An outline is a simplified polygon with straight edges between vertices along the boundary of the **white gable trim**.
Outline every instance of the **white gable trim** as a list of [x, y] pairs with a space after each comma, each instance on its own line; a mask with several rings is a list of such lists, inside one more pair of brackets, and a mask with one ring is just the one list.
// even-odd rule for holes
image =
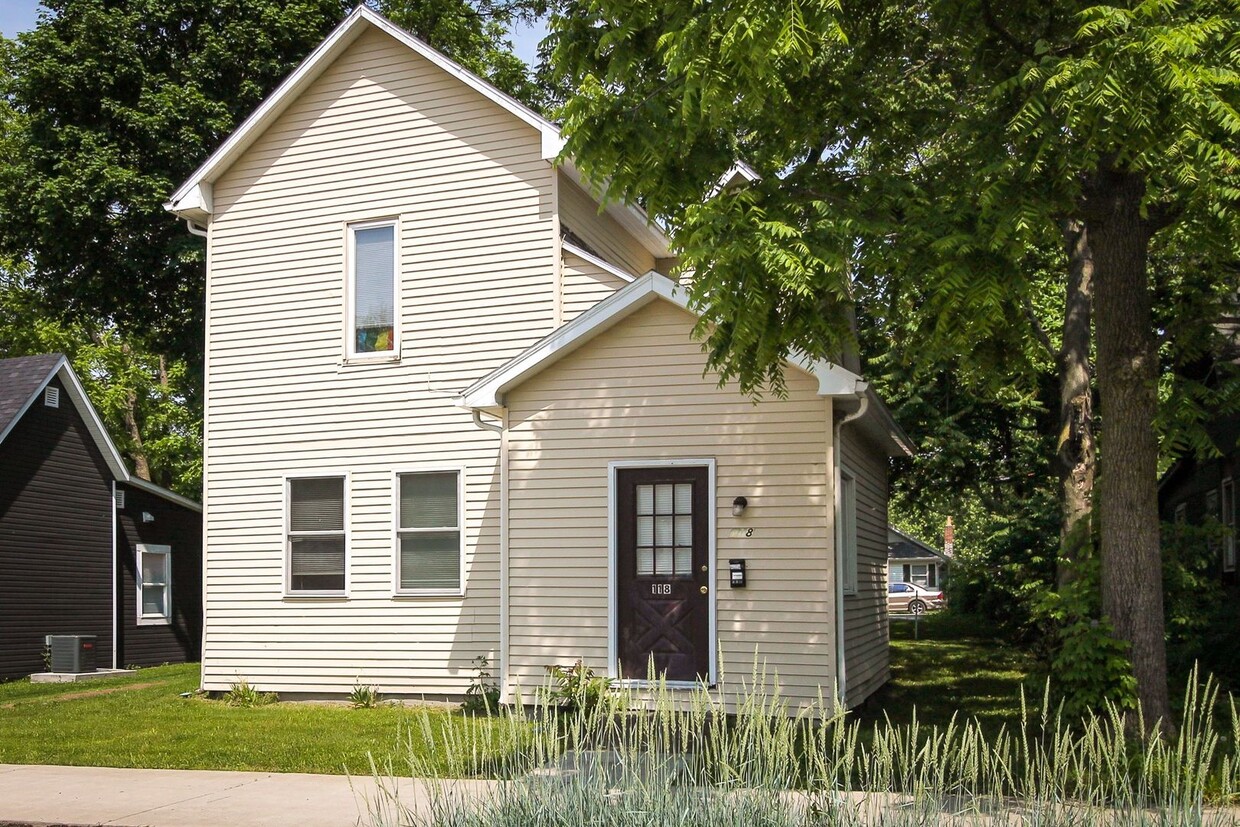
[[598, 267], [607, 273], [632, 284], [636, 277], [621, 268], [606, 261], [600, 257], [569, 241], [561, 241], [562, 250], [586, 261]]
[[59, 377], [74, 407], [82, 418], [92, 439], [112, 474], [114, 480], [155, 495], [200, 513], [202, 509], [200, 504], [147, 481], [131, 475], [89, 398], [66, 357], [62, 356], [51, 369], [6, 428], [0, 434], [0, 444], [4, 441], [43, 393], [54, 377]]
[[382, 31], [540, 132], [543, 159], [553, 160], [563, 148], [564, 141], [555, 125], [364, 5], [359, 5], [326, 38], [176, 191], [165, 205], [165, 209], [181, 217], [199, 220], [212, 213], [210, 184], [236, 160], [263, 131], [350, 45], [371, 26]]
[[76, 410], [82, 417], [93, 440], [116, 480], [128, 481], [129, 474], [118, 451], [108, 435], [98, 415], [66, 358], [62, 356], [34, 391], [15, 417], [0, 435], [0, 444], [8, 436], [16, 425], [26, 414], [54, 377], [59, 377]]
[[[455, 401], [459, 406], [474, 410], [503, 407], [505, 393], [646, 305], [660, 298], [692, 313], [685, 289], [661, 274], [651, 272], [641, 277], [564, 325], [464, 391]], [[798, 351], [790, 356], [786, 363], [818, 378], [818, 395], [855, 397], [866, 392], [868, 385], [857, 374], [823, 360], [812, 360]]]
[[[656, 258], [670, 257], [670, 242], [665, 233], [651, 221], [643, 209], [637, 206], [606, 198], [605, 193], [601, 201], [604, 211], [636, 239], [646, 251]], [[567, 177], [592, 200], [600, 200], [594, 196], [595, 189], [586, 181], [571, 157], [564, 157], [559, 160], [560, 168]], [[604, 181], [604, 192], [608, 189]]]

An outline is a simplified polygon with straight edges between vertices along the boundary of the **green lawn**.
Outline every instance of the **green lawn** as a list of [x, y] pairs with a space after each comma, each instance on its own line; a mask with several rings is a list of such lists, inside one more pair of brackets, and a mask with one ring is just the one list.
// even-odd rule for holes
[[[385, 706], [358, 710], [342, 705], [280, 703], [262, 707], [240, 708], [200, 697], [179, 697], [198, 688], [197, 663], [143, 669], [131, 676], [72, 684], [33, 684], [23, 681], [0, 684], [0, 763], [33, 763], [129, 767], [370, 774], [369, 752], [381, 763], [391, 759], [399, 772], [410, 750], [428, 755], [444, 751], [424, 736], [427, 725], [437, 741], [445, 736], [460, 738], [472, 734], [487, 739], [497, 753], [505, 752], [506, 731], [498, 722], [473, 720], [447, 710]], [[434, 762], [445, 768], [442, 754]]]
[[986, 634], [984, 627], [974, 619], [943, 612], [928, 614], [920, 623], [914, 640], [914, 622], [901, 620], [891, 623], [891, 652], [892, 680], [858, 712], [858, 717], [865, 722], [882, 721], [886, 715], [894, 723], [912, 722], [915, 708], [917, 721], [945, 726], [958, 711], [962, 717], [975, 718], [988, 729], [1018, 722], [1020, 717], [1020, 692], [1024, 685], [1030, 706], [1039, 706], [1042, 699], [1042, 687], [1030, 678], [1035, 663], [1028, 654]]
[[[411, 753], [427, 757], [447, 775], [462, 773], [446, 763], [443, 739], [472, 739], [486, 743], [488, 752], [501, 758], [511, 754], [520, 735], [494, 719], [477, 721], [448, 710], [389, 706], [356, 710], [343, 705], [284, 703], [243, 709], [201, 697], [179, 697], [199, 686], [197, 664], [145, 668], [132, 676], [72, 684], [33, 684], [23, 681], [0, 684], [0, 763], [34, 763], [133, 767], [370, 774], [370, 754], [381, 764], [391, 760], [399, 773]], [[919, 722], [945, 725], [957, 710], [991, 728], [1018, 720], [1020, 689], [1032, 666], [1029, 656], [978, 633], [976, 625], [943, 613], [921, 621], [918, 640], [914, 640], [912, 622], [897, 621], [892, 628], [892, 682], [857, 713], [862, 722], [881, 721], [887, 715], [896, 724], [912, 720], [914, 706]], [[1032, 688], [1031, 703], [1040, 701], [1040, 688]]]

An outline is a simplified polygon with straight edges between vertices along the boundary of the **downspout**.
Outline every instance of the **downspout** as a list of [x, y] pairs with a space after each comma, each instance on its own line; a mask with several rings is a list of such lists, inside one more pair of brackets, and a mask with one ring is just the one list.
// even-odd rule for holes
[[480, 410], [474, 409], [472, 413], [473, 422], [478, 428], [491, 431], [498, 433], [504, 433], [504, 428], [502, 424], [489, 423], [482, 420]]
[[188, 231], [192, 235], [204, 238], [209, 238], [208, 233], [206, 229], [192, 220], [193, 219], [185, 219]]
[[112, 630], [112, 659], [111, 668], [114, 670], [118, 669], [118, 654], [117, 650], [119, 639], [118, 631], [119, 619], [118, 594], [118, 533], [116, 499], [117, 490], [115, 478], [111, 483], [111, 495], [110, 510], [111, 514], [112, 582], [112, 616], [111, 620]]
[[843, 426], [864, 416], [869, 406], [869, 399], [865, 392], [868, 384], [858, 381], [856, 397], [859, 402], [859, 409], [835, 421], [833, 432], [833, 478], [835, 517], [836, 640], [837, 650], [837, 699], [841, 709], [846, 708], [846, 680], [844, 588], [843, 522], [841, 518], [842, 507], [841, 484], [842, 449], [841, 434]]
[[500, 615], [498, 669], [501, 704], [507, 693], [508, 640], [509, 634], [508, 520], [508, 434], [506, 428], [506, 412], [501, 416], [499, 424], [482, 420], [480, 409], [473, 409], [472, 414], [473, 422], [479, 429], [500, 433]]

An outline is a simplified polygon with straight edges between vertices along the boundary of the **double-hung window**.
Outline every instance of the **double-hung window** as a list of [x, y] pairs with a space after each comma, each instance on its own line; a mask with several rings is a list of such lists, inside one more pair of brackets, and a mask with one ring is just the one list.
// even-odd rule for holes
[[171, 620], [171, 548], [166, 545], [138, 544], [137, 549], [137, 600], [138, 614], [137, 621], [139, 625], [167, 625]]
[[459, 594], [462, 590], [461, 472], [455, 470], [398, 474], [397, 479], [398, 511], [397, 516], [396, 592], [406, 594]]
[[399, 283], [397, 261], [397, 225], [394, 220], [348, 224], [348, 285], [347, 355], [354, 358], [397, 358], [400, 352], [399, 333]]
[[287, 590], [291, 595], [342, 595], [346, 592], [345, 478], [341, 476], [288, 479]]

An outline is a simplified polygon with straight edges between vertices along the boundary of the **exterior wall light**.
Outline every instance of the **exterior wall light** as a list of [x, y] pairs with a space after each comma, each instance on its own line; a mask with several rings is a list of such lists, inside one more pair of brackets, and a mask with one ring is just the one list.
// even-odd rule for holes
[[736, 517], [742, 516], [746, 509], [748, 504], [747, 499], [743, 496], [738, 496], [733, 500], [732, 507], [732, 515]]
[[155, 521], [155, 517], [149, 512], [143, 511], [141, 517], [143, 523], [152, 523]]

